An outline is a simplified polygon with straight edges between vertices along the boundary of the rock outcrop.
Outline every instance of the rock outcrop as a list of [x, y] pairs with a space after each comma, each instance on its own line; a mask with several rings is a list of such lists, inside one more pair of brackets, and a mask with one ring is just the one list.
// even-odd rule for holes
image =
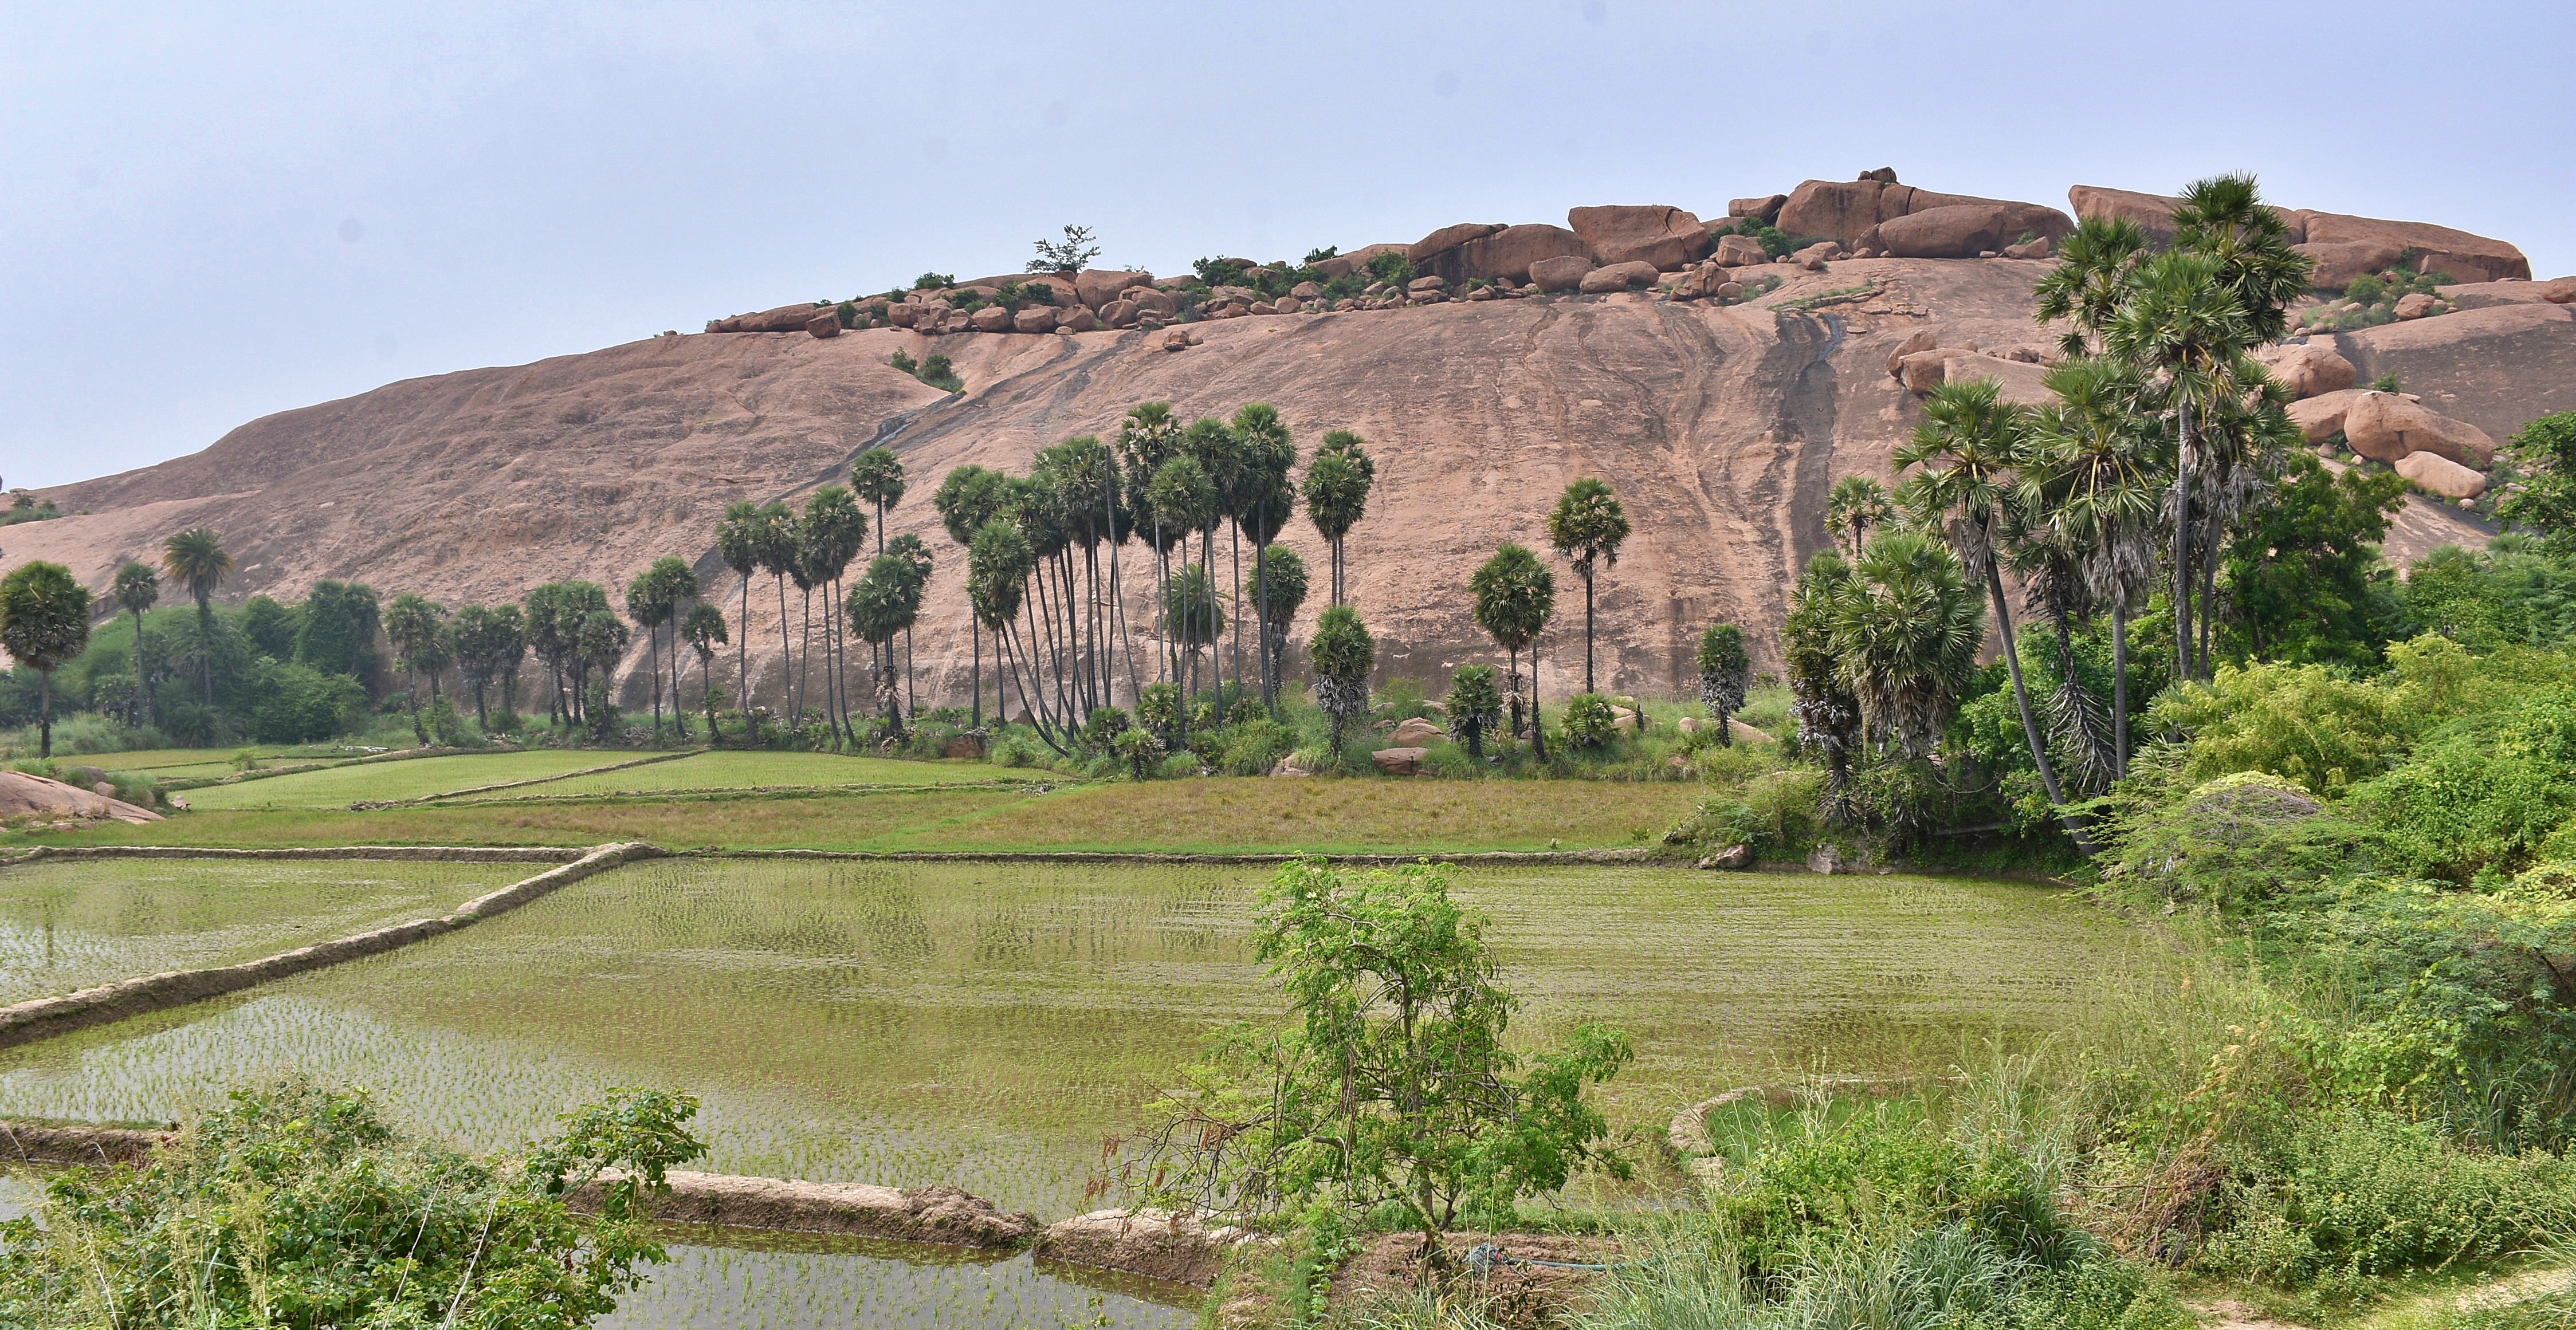
[[2430, 493], [2455, 500], [2478, 498], [2488, 489], [2488, 478], [2478, 471], [2433, 452], [2413, 452], [2395, 462], [2394, 469], [2398, 474]]
[[2305, 399], [2350, 388], [2355, 381], [2356, 371], [2353, 364], [2326, 346], [2313, 343], [2287, 343], [2259, 350], [2255, 356], [2297, 399]]
[[1631, 260], [1595, 269], [1583, 275], [1579, 284], [1580, 291], [1586, 294], [1602, 294], [1655, 284], [1661, 275], [1656, 263], [1644, 260]]
[[1590, 264], [1591, 252], [1580, 237], [1565, 228], [1542, 224], [1524, 224], [1498, 228], [1411, 261], [1419, 271], [1442, 278], [1454, 286], [1476, 279], [1529, 281], [1534, 263], [1571, 257]]
[[2494, 449], [2492, 439], [2475, 426], [2445, 417], [2397, 394], [2367, 391], [2345, 408], [2342, 425], [2348, 443], [2360, 456], [2393, 463], [2415, 453], [2433, 453], [2461, 465], [2483, 468], [2492, 464]]
[[1608, 267], [1643, 261], [1662, 271], [1676, 271], [1707, 256], [1714, 243], [1706, 228], [1694, 214], [1666, 205], [1579, 207], [1570, 211], [1568, 225], [1600, 263]]
[[0, 823], [24, 818], [82, 821], [110, 821], [139, 824], [164, 820], [161, 814], [115, 798], [111, 794], [28, 773], [0, 769]]
[[2493, 438], [2507, 438], [2537, 416], [2576, 409], [2576, 309], [2561, 304], [2534, 302], [2459, 311], [2439, 317], [2383, 325], [2338, 336], [2337, 350], [2355, 366], [2359, 382], [2394, 374], [2407, 392], [2420, 395], [2431, 410], [2475, 426]]
[[[1882, 249], [1877, 232], [1883, 223], [1937, 209], [1965, 206], [2001, 208], [1994, 224], [2002, 242], [2011, 242], [2026, 234], [2055, 241], [2073, 229], [2073, 220], [2055, 209], [2036, 204], [1939, 193], [1869, 177], [1851, 182], [1806, 181], [1788, 196], [1778, 215], [1777, 228], [1790, 235], [1832, 238], [1848, 250]], [[1973, 257], [1973, 251], [1966, 255], [1946, 254], [1937, 257]]]
[[[2358, 276], [2398, 266], [2402, 258], [2414, 272], [2446, 274], [2466, 283], [2531, 277], [2528, 259], [2512, 244], [2438, 225], [2369, 218], [2326, 212], [2275, 208], [2286, 224], [2293, 246], [2317, 262], [2316, 287], [2339, 289]], [[2180, 201], [2177, 197], [2079, 185], [2069, 190], [2069, 202], [2079, 217], [2125, 217], [2138, 222], [2158, 244], [2170, 244], [2176, 230], [2170, 214]]]

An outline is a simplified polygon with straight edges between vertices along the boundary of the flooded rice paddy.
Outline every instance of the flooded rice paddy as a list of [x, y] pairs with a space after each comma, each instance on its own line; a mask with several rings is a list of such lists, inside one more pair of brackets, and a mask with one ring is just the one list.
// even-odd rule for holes
[[[550, 1131], [555, 1115], [620, 1084], [696, 1093], [709, 1171], [904, 1185], [951, 1183], [1049, 1220], [1083, 1210], [1103, 1135], [1120, 1129], [1215, 1028], [1277, 1014], [1275, 991], [1245, 956], [1252, 900], [1268, 870], [1226, 867], [666, 859], [598, 876], [474, 929], [213, 1002], [0, 1053], [0, 1113], [92, 1120], [169, 1118], [239, 1085], [295, 1071], [376, 1090], [399, 1120], [462, 1147], [507, 1147]], [[1658, 1129], [1679, 1107], [1732, 1085], [1819, 1070], [1867, 1076], [1937, 1071], [2074, 1026], [2122, 988], [2162, 978], [2162, 957], [2140, 932], [2057, 891], [1960, 879], [1733, 874], [1624, 866], [1462, 870], [1458, 892], [1491, 914], [1509, 985], [1526, 999], [1515, 1033], [1536, 1042], [1582, 1019], [1616, 1022], [1634, 1037], [1639, 1058], [1604, 1095], [1613, 1123]], [[755, 1247], [696, 1246], [619, 1314], [619, 1326], [967, 1324], [1156, 1323], [1169, 1309], [1018, 1263], [934, 1265], [847, 1246]]]
[[40, 862], [0, 872], [0, 1003], [11, 1003], [177, 968], [229, 964], [397, 922], [445, 913], [467, 899], [541, 871], [541, 866], [348, 861], [287, 863], [117, 859]]

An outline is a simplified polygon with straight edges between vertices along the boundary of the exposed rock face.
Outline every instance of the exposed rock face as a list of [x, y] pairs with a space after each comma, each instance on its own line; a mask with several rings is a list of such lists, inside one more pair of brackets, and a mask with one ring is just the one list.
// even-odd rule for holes
[[1765, 224], [1773, 224], [1789, 197], [1783, 193], [1754, 198], [1740, 198], [1729, 201], [1729, 217], [1750, 218]]
[[2431, 493], [2452, 499], [2473, 499], [2483, 494], [2488, 487], [2487, 476], [2436, 453], [2425, 451], [2411, 453], [2395, 462], [2394, 469], [2400, 475]]
[[2359, 277], [2398, 267], [2403, 253], [2398, 246], [2372, 241], [2354, 242], [2312, 242], [2292, 246], [2294, 251], [2309, 258], [2314, 263], [2310, 281], [2315, 288], [2340, 290]]
[[137, 824], [163, 820], [160, 814], [114, 798], [110, 794], [27, 773], [0, 770], [0, 821], [28, 816], [89, 821], [114, 821]]
[[1612, 266], [1644, 261], [1663, 271], [1674, 271], [1705, 258], [1714, 243], [1695, 214], [1666, 205], [1576, 207], [1569, 212], [1569, 226], [1602, 264]]
[[1580, 281], [1580, 290], [1586, 294], [1603, 294], [1652, 284], [1662, 275], [1655, 264], [1644, 259], [1604, 266], [1585, 274]]
[[2311, 246], [2330, 245], [2370, 246], [2414, 253], [2410, 266], [2417, 272], [2440, 273], [2465, 281], [2531, 278], [2529, 259], [2510, 243], [2428, 223], [2392, 221], [2313, 211], [2302, 213], [2305, 243]]
[[1778, 215], [1778, 229], [1793, 236], [1816, 236], [1834, 239], [1848, 249], [1886, 249], [1873, 235], [1883, 223], [1936, 209], [1959, 206], [1990, 206], [2003, 210], [1996, 225], [2006, 243], [2025, 233], [2055, 241], [2073, 229], [2073, 221], [2054, 209], [2035, 204], [1944, 194], [1871, 178], [1851, 182], [1806, 181], [1790, 194]]
[[1434, 258], [1446, 254], [1470, 241], [1494, 234], [1505, 229], [1504, 224], [1460, 223], [1439, 228], [1408, 248], [1406, 260], [1418, 269], [1424, 269]]
[[2480, 309], [2467, 309], [2433, 318], [2383, 325], [2340, 336], [2339, 349], [2356, 367], [2359, 382], [2394, 373], [2407, 392], [2420, 395], [2429, 409], [2475, 426], [2494, 438], [2508, 437], [2537, 416], [2576, 409], [2576, 311], [2562, 304], [2528, 303]]
[[1527, 280], [1534, 262], [1574, 256], [1589, 261], [1592, 253], [1579, 236], [1564, 228], [1542, 224], [1524, 224], [1500, 228], [1414, 262], [1418, 269], [1457, 285], [1476, 278]]
[[1878, 225], [1879, 244], [1890, 256], [1912, 258], [1971, 258], [1983, 251], [1997, 250], [2014, 238], [2005, 234], [2006, 211], [2002, 205], [1964, 204], [1932, 208], [1891, 219]]
[[803, 330], [816, 313], [816, 307], [810, 300], [715, 321], [707, 325], [706, 332], [791, 332]]

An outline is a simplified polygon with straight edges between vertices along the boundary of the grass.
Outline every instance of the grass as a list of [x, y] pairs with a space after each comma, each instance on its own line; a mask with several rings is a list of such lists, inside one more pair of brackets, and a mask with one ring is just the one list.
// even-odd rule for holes
[[[1028, 776], [981, 763], [912, 761], [818, 753], [716, 751], [589, 776], [580, 776], [470, 797], [475, 801], [496, 801], [517, 798], [642, 793], [688, 790], [783, 788], [859, 785], [926, 785], [987, 782]], [[614, 758], [602, 753], [599, 766]]]
[[530, 875], [531, 866], [348, 862], [275, 864], [155, 860], [39, 863], [0, 871], [0, 1002], [15, 1002], [176, 968], [233, 963], [395, 922], [439, 914], [476, 895]]
[[[369, 844], [574, 846], [637, 838], [670, 848], [986, 852], [1069, 851], [1424, 853], [1599, 848], [1652, 843], [1705, 793], [1696, 783], [1213, 778], [1200, 780], [1031, 789], [964, 786], [958, 789], [702, 796], [608, 796], [587, 800], [470, 801], [353, 812], [338, 802], [268, 807], [204, 808], [144, 826], [108, 825], [67, 833], [0, 834], [0, 848], [32, 844], [144, 844], [240, 847]], [[491, 758], [433, 758], [224, 787], [226, 793], [291, 782]], [[1044, 776], [969, 765], [904, 763], [905, 772]], [[691, 758], [608, 774], [640, 777], [690, 766]], [[539, 794], [556, 787], [543, 783], [508, 793]]]
[[[232, 1087], [295, 1070], [378, 1090], [401, 1118], [443, 1139], [486, 1149], [543, 1134], [556, 1114], [615, 1085], [652, 1084], [699, 1094], [713, 1171], [913, 1185], [942, 1181], [1051, 1217], [1079, 1211], [1101, 1136], [1130, 1125], [1137, 1108], [1223, 1022], [1274, 1016], [1277, 995], [1242, 951], [1260, 868], [959, 863], [812, 863], [667, 860], [599, 876], [471, 930], [209, 1003], [0, 1053], [0, 1113], [94, 1120], [165, 1118]], [[1677, 1108], [1729, 1086], [1817, 1069], [1874, 1076], [1943, 1071], [1993, 1044], [2017, 1046], [2090, 1021], [2113, 993], [2161, 978], [2163, 961], [2144, 934], [2059, 892], [1950, 879], [1724, 874], [1629, 867], [1467, 870], [1460, 894], [1491, 913], [1508, 984], [1526, 1000], [1515, 1034], [1545, 1040], [1579, 1019], [1610, 1019], [1635, 1037], [1639, 1056], [1602, 1099], [1614, 1123], [1658, 1132]]]
[[453, 755], [335, 767], [188, 791], [183, 795], [193, 809], [344, 807], [352, 802], [404, 800], [502, 782], [538, 778], [631, 760], [644, 754], [575, 750], [540, 750], [527, 752]]

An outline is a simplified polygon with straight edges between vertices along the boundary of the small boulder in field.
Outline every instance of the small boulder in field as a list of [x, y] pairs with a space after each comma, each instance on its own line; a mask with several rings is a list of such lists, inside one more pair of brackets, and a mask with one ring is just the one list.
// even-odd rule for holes
[[2394, 470], [2401, 476], [2430, 493], [2449, 499], [2476, 499], [2488, 489], [2488, 478], [2479, 472], [2431, 452], [2418, 451], [2401, 458], [2394, 464]]
[[1738, 843], [1723, 848], [1711, 855], [1702, 858], [1697, 865], [1701, 870], [1742, 870], [1750, 867], [1755, 860], [1750, 845]]
[[1448, 738], [1444, 731], [1426, 718], [1416, 717], [1408, 719], [1397, 725], [1389, 736], [1391, 743], [1399, 747], [1410, 746], [1421, 746]]
[[1391, 776], [1412, 776], [1420, 773], [1422, 763], [1427, 754], [1427, 748], [1415, 746], [1411, 747], [1392, 747], [1372, 752], [1371, 758], [1381, 771]]

